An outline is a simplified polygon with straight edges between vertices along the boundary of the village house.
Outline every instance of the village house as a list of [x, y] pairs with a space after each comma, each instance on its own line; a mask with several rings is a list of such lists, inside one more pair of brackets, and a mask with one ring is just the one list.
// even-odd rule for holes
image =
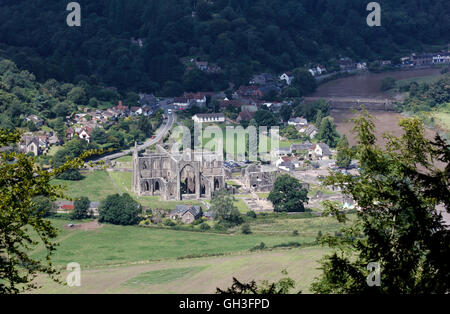
[[202, 210], [200, 206], [199, 206], [177, 205], [175, 210], [174, 210], [169, 214], [169, 218], [173, 220], [175, 220], [179, 219], [185, 224], [190, 224], [194, 222], [196, 220], [202, 217]]
[[259, 98], [263, 97], [263, 93], [258, 86], [252, 85], [254, 86], [240, 86], [238, 90], [237, 90], [235, 94], [237, 96], [234, 98]]
[[353, 60], [347, 57], [345, 58], [341, 58], [339, 61], [339, 66], [341, 71], [348, 71], [355, 70], [357, 66], [356, 67], [356, 63], [353, 62]]
[[207, 71], [209, 67], [208, 65], [209, 65], [207, 61], [195, 61], [195, 64], [197, 68], [198, 69], [202, 71]]
[[309, 127], [308, 125], [304, 131], [298, 131], [313, 140], [318, 133], [318, 128], [313, 125], [309, 125]]
[[428, 66], [432, 64], [433, 62], [433, 54], [429, 53], [419, 55], [413, 54], [412, 53], [411, 60], [414, 66]]
[[432, 63], [435, 64], [450, 63], [450, 53], [441, 53], [443, 54], [438, 54], [434, 56], [433, 55]]
[[130, 116], [136, 116], [141, 115], [143, 114], [143, 110], [142, 108], [137, 106], [134, 106], [130, 108]]
[[239, 114], [236, 120], [238, 121], [236, 122], [246, 121], [250, 121], [253, 117], [255, 114], [255, 112], [247, 111], [249, 110], [242, 110]]
[[28, 122], [32, 122], [37, 127], [41, 127], [43, 125], [44, 121], [44, 120], [36, 115], [31, 115], [26, 118], [27, 123]]
[[300, 166], [300, 162], [295, 156], [291, 155], [284, 155], [286, 156], [282, 156], [275, 162], [275, 166], [279, 168], [280, 169], [287, 171], [292, 171], [299, 167]]
[[367, 63], [365, 62], [358, 62], [356, 65], [357, 70], [366, 70], [367, 68]]
[[258, 74], [253, 76], [249, 83], [251, 85], [257, 85], [262, 86], [275, 83], [275, 79], [274, 75], [267, 73], [261, 73], [263, 74]]
[[317, 66], [310, 69], [309, 70], [312, 76], [319, 76], [326, 73], [327, 71], [325, 67], [321, 65], [317, 65]]
[[185, 97], [177, 97], [173, 99], [173, 105], [178, 108], [176, 109], [183, 110], [190, 108], [191, 104], [189, 100]]
[[331, 159], [332, 155], [332, 153], [328, 145], [324, 143], [320, 143], [318, 144], [314, 144], [312, 148], [309, 153], [311, 155], [316, 159], [321, 160], [327, 160]]
[[119, 101], [119, 105], [113, 108], [116, 113], [120, 116], [123, 117], [127, 117], [129, 114], [129, 109], [128, 107], [123, 105], [122, 101]]
[[274, 155], [278, 157], [285, 156], [292, 153], [290, 148], [286, 147], [280, 147], [274, 152], [276, 154]]
[[192, 105], [195, 105], [199, 107], [205, 107], [207, 102], [207, 97], [208, 93], [185, 93], [184, 96]]
[[42, 151], [39, 144], [39, 138], [34, 136], [22, 136], [22, 141], [19, 145], [19, 150], [27, 154], [31, 153], [35, 156], [39, 156], [42, 152]]
[[69, 141], [73, 139], [74, 135], [74, 130], [71, 128], [67, 128], [66, 131], [66, 140]]
[[211, 114], [197, 114], [192, 117], [192, 120], [197, 123], [221, 123], [225, 122], [225, 115], [222, 113], [213, 113]]
[[291, 85], [292, 81], [293, 81], [294, 77], [291, 72], [286, 72], [284, 73], [279, 77], [280, 81], [286, 81], [284, 82], [288, 85]]
[[289, 119], [288, 124], [288, 125], [297, 126], [307, 126], [308, 124], [308, 120], [302, 117], [295, 117], [297, 118], [293, 118]]
[[87, 127], [80, 128], [75, 131], [79, 138], [88, 142], [88, 143], [90, 142], [91, 134], [93, 130], [93, 128], [86, 126]]
[[56, 208], [56, 212], [59, 214], [65, 214], [70, 213], [74, 211], [74, 202], [70, 201], [57, 201], [56, 203], [55, 201]]

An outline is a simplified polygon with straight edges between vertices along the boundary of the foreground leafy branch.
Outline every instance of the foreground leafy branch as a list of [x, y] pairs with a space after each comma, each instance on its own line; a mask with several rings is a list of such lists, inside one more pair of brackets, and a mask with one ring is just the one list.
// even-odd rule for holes
[[[437, 135], [434, 141], [426, 140], [424, 127], [418, 119], [402, 119], [400, 125], [404, 131], [404, 135], [397, 137], [386, 135], [387, 144], [385, 150], [377, 146], [372, 118], [364, 109], [362, 115], [354, 120], [356, 133], [359, 139], [355, 158], [359, 160], [361, 169], [358, 176], [335, 173], [326, 178], [325, 184], [340, 186], [344, 194], [352, 196], [360, 208], [355, 219], [349, 224], [345, 215], [337, 205], [330, 202], [325, 203], [325, 215], [334, 215], [340, 223], [347, 223], [342, 230], [342, 237], [324, 236], [321, 242], [334, 248], [335, 252], [322, 260], [322, 273], [312, 286], [312, 290], [317, 293], [384, 293], [395, 294], [450, 293], [450, 231], [442, 219], [438, 205], [450, 213], [450, 146]], [[368, 270], [367, 265], [372, 262], [380, 263], [381, 271], [381, 285], [370, 287], [367, 283]]]
[[[91, 151], [83, 153], [80, 157], [68, 160], [60, 167], [47, 171], [38, 166], [34, 157], [29, 157], [22, 153], [15, 152], [11, 149], [3, 149], [0, 155], [0, 294], [9, 293], [16, 293], [37, 287], [33, 282], [38, 273], [48, 274], [53, 280], [58, 281], [56, 276], [58, 273], [51, 261], [51, 257], [57, 245], [52, 241], [57, 235], [57, 231], [48, 220], [44, 219], [42, 213], [36, 211], [33, 198], [37, 196], [44, 196], [53, 201], [62, 198], [67, 198], [64, 194], [63, 187], [52, 185], [50, 181], [60, 174], [70, 169], [79, 169], [85, 165], [85, 160], [91, 156], [103, 153], [99, 151]], [[19, 141], [21, 136], [20, 132], [10, 132], [0, 128], [0, 147], [5, 148], [9, 145], [13, 145]], [[47, 253], [44, 261], [32, 257], [31, 252], [38, 244], [43, 244]]]

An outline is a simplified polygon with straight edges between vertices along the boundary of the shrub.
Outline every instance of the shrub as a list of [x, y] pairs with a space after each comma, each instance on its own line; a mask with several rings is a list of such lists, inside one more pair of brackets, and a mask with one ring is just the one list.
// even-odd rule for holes
[[241, 232], [244, 234], [250, 234], [252, 233], [250, 227], [250, 225], [248, 224], [243, 224], [241, 228]]
[[106, 222], [118, 225], [134, 225], [138, 223], [139, 219], [139, 215], [142, 210], [140, 204], [133, 199], [130, 195], [125, 193], [122, 196], [118, 194], [108, 196], [105, 201], [101, 203], [99, 211], [99, 222]]
[[85, 197], [83, 197], [74, 202], [74, 213], [73, 211], [71, 218], [77, 220], [86, 219], [88, 216], [88, 211], [90, 206], [90, 202], [89, 198]]
[[204, 231], [210, 230], [212, 228], [208, 225], [209, 224], [204, 223], [200, 224], [200, 229]]
[[256, 213], [252, 211], [250, 211], [246, 213], [246, 216], [250, 218], [256, 219], [257, 217]]
[[264, 242], [261, 242], [260, 244], [256, 246], [251, 249], [250, 250], [250, 251], [263, 250], [267, 247], [266, 246]]
[[299, 234], [298, 230], [294, 230], [292, 234], [294, 236], [298, 236]]

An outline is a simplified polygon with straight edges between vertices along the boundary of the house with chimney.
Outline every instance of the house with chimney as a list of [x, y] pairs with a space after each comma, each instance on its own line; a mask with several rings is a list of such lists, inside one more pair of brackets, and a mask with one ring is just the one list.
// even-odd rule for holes
[[180, 220], [185, 224], [190, 224], [194, 222], [196, 220], [202, 217], [203, 213], [201, 208], [200, 206], [178, 205], [177, 205], [175, 210], [174, 210], [169, 214], [169, 218], [173, 220]]
[[319, 144], [314, 144], [309, 153], [311, 155], [316, 159], [319, 160], [330, 160], [332, 156], [332, 153], [328, 145], [324, 143], [317, 143]]
[[291, 85], [293, 80], [294, 80], [294, 76], [293, 76], [292, 72], [286, 72], [284, 73], [279, 77], [280, 81], [284, 81], [287, 85]]

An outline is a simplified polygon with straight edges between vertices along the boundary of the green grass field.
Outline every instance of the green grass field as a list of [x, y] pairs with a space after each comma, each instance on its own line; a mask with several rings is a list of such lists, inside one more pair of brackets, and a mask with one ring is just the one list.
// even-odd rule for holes
[[92, 201], [101, 201], [105, 199], [109, 195], [121, 192], [121, 190], [116, 186], [111, 178], [106, 171], [95, 171], [84, 174], [83, 173], [84, 179], [80, 181], [72, 181], [54, 180], [52, 183], [56, 185], [60, 185], [66, 187], [65, 192], [67, 196], [74, 198], [87, 197]]
[[397, 86], [400, 86], [407, 85], [413, 82], [417, 82], [419, 84], [424, 83], [428, 84], [433, 83], [439, 80], [442, 76], [442, 75], [437, 74], [439, 75], [434, 75], [418, 77], [400, 80], [397, 81]]
[[157, 270], [143, 273], [125, 282], [124, 285], [133, 286], [149, 285], [160, 284], [174, 281], [178, 280], [182, 278], [185, 280], [207, 267], [187, 267], [185, 268], [173, 268], [161, 270]]
[[[62, 220], [51, 220], [62, 232], [56, 240], [59, 244], [56, 252], [52, 259], [56, 265], [65, 265], [71, 262], [76, 262], [85, 267], [123, 264], [172, 258], [177, 258], [195, 255], [228, 254], [229, 253], [247, 251], [264, 241], [267, 247], [295, 241], [299, 243], [306, 244], [314, 242], [317, 230], [313, 233], [314, 228], [322, 228], [321, 224], [308, 225], [304, 219], [299, 219], [289, 224], [290, 228], [302, 231], [301, 226], [308, 227], [309, 233], [304, 236], [294, 236], [289, 232], [267, 232], [267, 228], [272, 228], [280, 225], [272, 225], [268, 227], [251, 225], [253, 233], [249, 235], [244, 235], [240, 233], [232, 234], [221, 234], [183, 231], [164, 229], [116, 226], [112, 225], [104, 225], [99, 229], [87, 231], [81, 230], [66, 230], [62, 227], [69, 222]], [[42, 259], [45, 255], [45, 251], [41, 248], [37, 248], [33, 253], [34, 257]]]
[[447, 131], [450, 131], [450, 112], [446, 112], [438, 111], [432, 114], [436, 121], [436, 122], [439, 126], [440, 127]]
[[117, 172], [95, 171], [84, 174], [84, 179], [80, 181], [72, 181], [54, 180], [52, 183], [56, 185], [66, 186], [66, 190], [65, 194], [69, 197], [76, 199], [84, 196], [88, 197], [91, 201], [101, 201], [105, 200], [107, 196], [117, 193], [121, 194], [128, 193], [142, 205], [154, 209], [159, 209], [170, 210], [175, 209], [176, 205], [182, 204], [191, 205], [201, 205], [201, 203], [197, 201], [162, 201], [159, 196], [149, 197], [143, 197], [137, 196], [131, 192], [132, 172]]
[[[107, 267], [92, 269], [82, 269], [80, 287], [71, 287], [59, 285], [51, 281], [46, 277], [40, 276], [36, 282], [43, 287], [31, 293], [65, 293], [74, 294], [87, 293], [91, 294], [98, 293], [116, 293], [120, 294], [135, 293], [171, 293], [186, 294], [199, 293], [210, 294], [215, 293], [217, 287], [224, 289], [231, 286], [233, 276], [243, 282], [267, 280], [271, 282], [277, 281], [283, 276], [280, 272], [284, 269], [288, 272], [288, 276], [296, 282], [294, 293], [300, 290], [304, 293], [310, 292], [310, 286], [316, 276], [320, 273], [318, 261], [326, 254], [331, 253], [329, 249], [318, 247], [286, 250], [260, 251], [251, 253], [235, 254], [224, 256], [178, 260], [174, 259], [155, 262], [114, 267]], [[63, 270], [60, 278], [64, 281], [69, 272]]]

